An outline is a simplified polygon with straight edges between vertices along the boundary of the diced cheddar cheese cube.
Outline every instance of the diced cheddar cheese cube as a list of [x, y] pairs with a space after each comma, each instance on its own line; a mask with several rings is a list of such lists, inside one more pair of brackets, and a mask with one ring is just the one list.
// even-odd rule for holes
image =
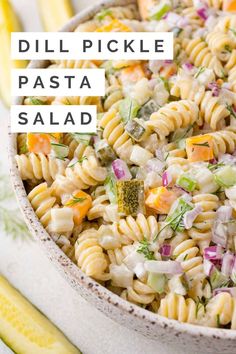
[[27, 133], [27, 144], [28, 150], [29, 152], [38, 153], [49, 154], [51, 150], [51, 142], [59, 142], [61, 138], [62, 134], [60, 133], [53, 133], [49, 134], [45, 133]]
[[160, 214], [168, 214], [169, 211], [172, 205], [177, 198], [176, 194], [172, 191], [169, 190], [165, 187], [158, 187], [150, 190], [147, 197], [145, 202], [147, 206], [155, 210]]
[[73, 194], [71, 199], [69, 199], [64, 206], [72, 208], [74, 213], [74, 222], [76, 225], [80, 225], [87, 214], [88, 210], [91, 208], [92, 204], [92, 199], [90, 195], [81, 190], [79, 190]]
[[223, 0], [223, 11], [235, 12], [236, 10], [236, 0]]
[[155, 0], [138, 0], [139, 13], [140, 13], [142, 19], [145, 20], [149, 19], [150, 15], [150, 9], [154, 7], [157, 4]]
[[125, 68], [121, 70], [121, 75], [120, 79], [123, 85], [127, 84], [128, 83], [135, 83], [143, 78], [145, 78], [146, 77], [145, 72], [142, 65], [138, 64], [137, 64]]
[[109, 23], [103, 26], [96, 29], [96, 32], [131, 32], [131, 28], [127, 26], [120, 21], [116, 19], [114, 20], [113, 20]]
[[204, 161], [208, 161], [214, 158], [213, 145], [213, 140], [212, 136], [206, 134], [204, 135], [192, 137], [186, 139], [186, 150], [189, 162], [193, 162]]

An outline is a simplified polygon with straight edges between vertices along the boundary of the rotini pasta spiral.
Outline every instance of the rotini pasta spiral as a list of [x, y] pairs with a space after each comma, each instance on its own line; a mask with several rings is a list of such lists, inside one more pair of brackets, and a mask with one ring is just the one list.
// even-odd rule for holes
[[51, 188], [48, 187], [46, 182], [44, 182], [35, 187], [28, 195], [28, 198], [37, 216], [44, 227], [47, 228], [50, 223], [51, 219], [51, 210], [55, 204], [56, 200], [56, 198], [52, 196], [52, 192]]
[[144, 238], [151, 240], [156, 236], [159, 230], [158, 224], [154, 216], [145, 217], [143, 214], [138, 214], [136, 219], [133, 218], [135, 217], [129, 216], [125, 219], [121, 219], [118, 224], [118, 230], [123, 234], [133, 241], [140, 241]]
[[186, 100], [182, 100], [177, 102], [172, 102], [161, 108], [156, 112], [152, 114], [150, 118], [150, 122], [147, 122], [148, 126], [156, 132], [160, 138], [160, 140], [164, 140], [169, 134], [177, 129], [182, 127], [186, 127], [193, 123], [197, 121], [199, 112], [197, 106], [194, 102]]
[[98, 234], [97, 230], [93, 229], [89, 229], [84, 231], [80, 234], [78, 239], [75, 245], [75, 257], [79, 267], [89, 276], [91, 276], [99, 280], [109, 280], [109, 274], [105, 272], [108, 265], [107, 260], [101, 246], [98, 243]]
[[64, 194], [69, 194], [73, 191], [77, 189], [86, 189], [90, 187], [90, 186], [94, 186], [104, 181], [107, 173], [106, 169], [100, 166], [92, 147], [88, 146], [85, 150], [83, 156], [83, 161], [81, 162], [78, 161], [75, 165], [66, 168], [65, 173], [65, 177], [59, 175], [55, 180], [52, 186], [54, 192], [56, 196], [60, 197]]
[[173, 293], [169, 293], [165, 298], [161, 299], [160, 303], [160, 307], [158, 311], [158, 314], [165, 317], [183, 322], [192, 323], [190, 324], [195, 324], [198, 322], [198, 318], [201, 317], [203, 310], [200, 310], [198, 313], [197, 310], [196, 304], [194, 300], [190, 298], [185, 299], [184, 296]]
[[155, 294], [154, 290], [144, 283], [139, 280], [134, 280], [133, 285], [133, 287], [129, 287], [125, 290], [122, 292], [121, 297], [134, 303], [143, 305], [147, 305], [151, 303], [154, 299], [155, 298]]
[[26, 154], [16, 155], [15, 157], [18, 167], [22, 180], [31, 180], [33, 179], [40, 180], [44, 179], [47, 183], [52, 183], [53, 180], [55, 180], [58, 174], [63, 175], [65, 174], [65, 170], [69, 160], [60, 160], [54, 157], [49, 156], [45, 156], [45, 155], [41, 153], [37, 154], [33, 153], [28, 153], [30, 154]]
[[201, 66], [206, 67], [210, 69], [213, 69], [216, 75], [220, 77], [224, 76], [224, 70], [222, 65], [218, 58], [212, 54], [206, 42], [199, 38], [188, 40], [183, 40], [183, 47], [188, 55], [190, 60], [198, 67]]
[[113, 106], [105, 113], [100, 121], [100, 127], [103, 128], [103, 136], [113, 148], [119, 157], [124, 159], [129, 160], [132, 150], [133, 145], [132, 141], [130, 137], [125, 130], [123, 125], [122, 120], [116, 108]]
[[212, 236], [212, 228], [214, 220], [216, 216], [216, 211], [220, 204], [219, 199], [216, 195], [210, 194], [198, 194], [193, 197], [193, 202], [195, 206], [200, 206], [203, 211], [199, 214], [195, 220], [192, 228], [188, 232], [189, 236], [196, 241], [199, 246], [201, 250], [209, 246]]

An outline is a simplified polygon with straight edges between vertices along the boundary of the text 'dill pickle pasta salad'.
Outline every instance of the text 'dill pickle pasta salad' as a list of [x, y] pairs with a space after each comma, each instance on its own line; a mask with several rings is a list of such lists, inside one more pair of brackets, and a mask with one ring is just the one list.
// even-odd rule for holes
[[63, 133], [40, 134], [34, 133], [18, 134], [18, 153], [16, 161], [30, 201], [40, 221], [58, 245], [83, 272], [123, 298], [154, 313], [184, 322], [206, 326], [236, 329], [236, 2], [231, 0], [184, 0], [139, 1], [139, 6], [115, 7], [102, 10], [93, 19], [78, 26], [76, 31], [124, 32], [137, 31], [174, 32], [174, 61], [127, 61], [123, 60], [111, 61], [52, 61], [49, 68], [104, 68], [106, 75], [106, 92], [104, 97], [25, 97], [24, 105], [96, 105], [98, 113], [97, 134]]

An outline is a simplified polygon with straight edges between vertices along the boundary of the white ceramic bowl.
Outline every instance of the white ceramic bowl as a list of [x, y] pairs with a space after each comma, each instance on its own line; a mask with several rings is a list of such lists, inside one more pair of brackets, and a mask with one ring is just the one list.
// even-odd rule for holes
[[[10, 171], [15, 192], [25, 220], [34, 237], [40, 244], [52, 262], [63, 275], [71, 286], [84, 298], [109, 317], [115, 321], [134, 330], [151, 339], [171, 345], [182, 349], [184, 354], [193, 351], [212, 353], [236, 353], [236, 330], [231, 330], [207, 328], [183, 323], [165, 318], [141, 308], [122, 299], [108, 290], [86, 275], [62, 252], [42, 226], [34, 212], [28, 200], [23, 183], [20, 177], [14, 157], [17, 153], [16, 146], [16, 135], [9, 133], [9, 149]], [[81, 23], [88, 20], [103, 8], [119, 5], [123, 6], [136, 2], [133, 0], [106, 0], [98, 5], [90, 7], [83, 11], [73, 18], [63, 27], [62, 31], [72, 31]], [[35, 61], [30, 63], [30, 68], [45, 67], [49, 64], [45, 61]], [[15, 100], [14, 104], [22, 104], [22, 98], [20, 97]]]

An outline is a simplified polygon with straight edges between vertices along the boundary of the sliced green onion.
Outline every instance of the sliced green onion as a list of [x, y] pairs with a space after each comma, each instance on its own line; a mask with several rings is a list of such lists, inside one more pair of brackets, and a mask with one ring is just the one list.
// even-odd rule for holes
[[136, 101], [128, 97], [127, 97], [120, 102], [119, 108], [119, 112], [124, 123], [126, 123], [130, 120], [136, 117], [140, 107]]
[[229, 166], [225, 166], [216, 171], [214, 175], [216, 183], [220, 186], [226, 188], [230, 187], [236, 184], [236, 171], [233, 167]]
[[116, 179], [113, 173], [110, 173], [107, 177], [104, 183], [107, 195], [108, 195], [109, 199], [112, 204], [116, 204], [117, 200], [117, 194], [116, 183]]
[[164, 274], [160, 274], [154, 273], [149, 272], [148, 274], [147, 285], [151, 287], [154, 291], [160, 294], [164, 293], [165, 291], [165, 287], [167, 282], [167, 278]]
[[196, 180], [192, 178], [192, 177], [187, 174], [181, 174], [183, 175], [179, 176], [176, 182], [177, 186], [181, 187], [182, 188], [188, 192], [193, 192], [195, 189], [197, 184]]
[[161, 20], [164, 15], [168, 12], [170, 11], [171, 7], [169, 2], [162, 2], [154, 8], [150, 17], [150, 19], [155, 20]]
[[69, 147], [67, 145], [51, 142], [51, 147], [56, 157], [60, 159], [63, 159], [67, 157], [69, 153]]

